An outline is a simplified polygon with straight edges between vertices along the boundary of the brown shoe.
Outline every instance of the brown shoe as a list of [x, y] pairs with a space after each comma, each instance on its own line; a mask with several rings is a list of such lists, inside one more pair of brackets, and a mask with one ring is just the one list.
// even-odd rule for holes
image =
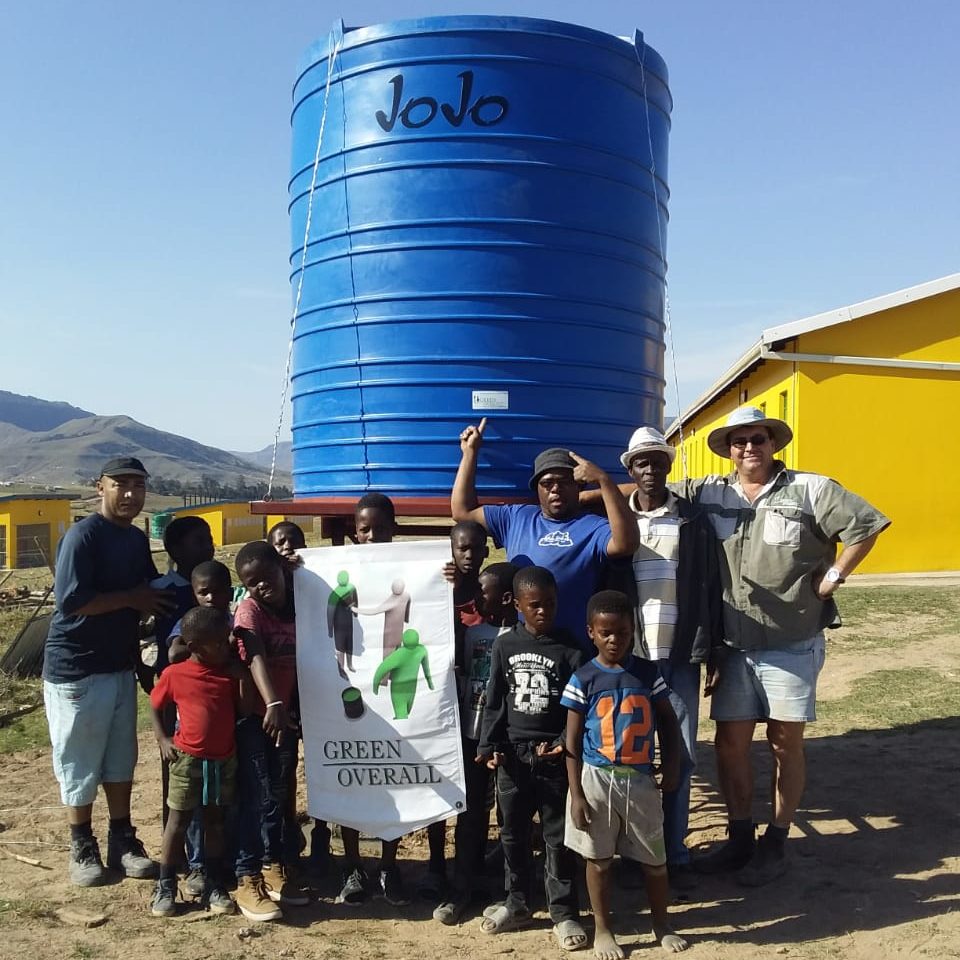
[[274, 902], [290, 906], [303, 906], [309, 904], [309, 895], [293, 878], [289, 868], [281, 864], [263, 864], [262, 873], [266, 895]]
[[243, 916], [252, 921], [258, 922], [282, 919], [282, 910], [273, 902], [266, 890], [263, 874], [257, 874], [252, 876], [242, 876], [237, 878], [237, 888], [235, 894], [236, 904]]

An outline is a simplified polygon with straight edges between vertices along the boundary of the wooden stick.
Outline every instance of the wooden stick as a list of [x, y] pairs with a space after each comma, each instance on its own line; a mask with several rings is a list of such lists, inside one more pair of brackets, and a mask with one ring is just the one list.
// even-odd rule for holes
[[44, 865], [41, 861], [14, 853], [8, 850], [3, 851], [10, 857], [15, 860], [23, 863], [32, 866], [47, 870], [52, 870], [52, 867]]

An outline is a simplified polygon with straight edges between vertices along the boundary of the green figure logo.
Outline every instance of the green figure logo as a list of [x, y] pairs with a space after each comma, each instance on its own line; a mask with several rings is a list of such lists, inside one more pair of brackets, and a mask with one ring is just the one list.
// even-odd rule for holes
[[419, 634], [415, 629], [408, 629], [403, 633], [401, 646], [387, 656], [376, 670], [373, 680], [373, 692], [376, 694], [382, 681], [389, 680], [392, 703], [396, 720], [407, 719], [413, 706], [421, 667], [429, 689], [434, 689], [429, 667], [428, 651], [420, 642]]

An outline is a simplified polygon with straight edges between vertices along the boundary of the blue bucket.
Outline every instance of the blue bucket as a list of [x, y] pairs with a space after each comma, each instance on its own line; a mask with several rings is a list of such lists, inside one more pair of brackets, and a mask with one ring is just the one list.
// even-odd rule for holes
[[[371, 489], [397, 496], [448, 495], [460, 458], [458, 435], [466, 424], [489, 418], [476, 481], [480, 495], [525, 494], [534, 457], [546, 446], [566, 447], [614, 472], [632, 429], [641, 424], [662, 425], [667, 150], [671, 103], [664, 60], [637, 35], [632, 42], [582, 27], [534, 19], [462, 16], [344, 29], [342, 23], [308, 51], [293, 93], [290, 201], [292, 289], [298, 300], [292, 369], [294, 496], [358, 496]], [[311, 231], [303, 252], [308, 208]]]

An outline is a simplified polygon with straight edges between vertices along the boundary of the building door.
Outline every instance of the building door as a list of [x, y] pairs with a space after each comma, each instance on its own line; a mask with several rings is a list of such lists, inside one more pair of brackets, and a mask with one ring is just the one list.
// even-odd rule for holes
[[53, 561], [51, 549], [49, 524], [25, 524], [16, 526], [16, 565], [20, 568], [46, 566]]

